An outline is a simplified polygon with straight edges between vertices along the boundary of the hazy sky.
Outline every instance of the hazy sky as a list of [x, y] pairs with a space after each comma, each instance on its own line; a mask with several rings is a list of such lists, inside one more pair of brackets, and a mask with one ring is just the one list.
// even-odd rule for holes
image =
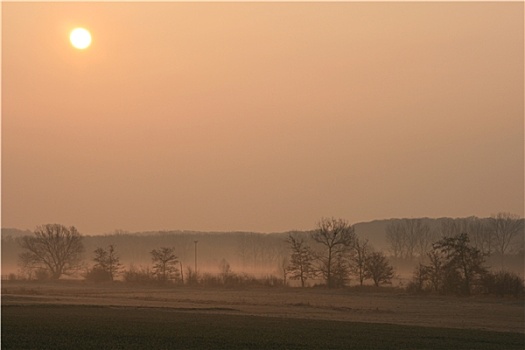
[[[123, 229], [132, 231], [167, 229], [280, 231], [313, 228], [322, 216], [341, 217], [353, 222], [395, 217], [488, 216], [501, 210], [524, 215], [524, 3], [120, 3], [2, 3], [2, 8], [2, 226], [33, 230], [36, 225], [48, 223], [75, 225], [82, 233], [91, 234]], [[71, 46], [68, 33], [77, 25], [89, 29], [94, 39], [91, 47], [81, 52]]]

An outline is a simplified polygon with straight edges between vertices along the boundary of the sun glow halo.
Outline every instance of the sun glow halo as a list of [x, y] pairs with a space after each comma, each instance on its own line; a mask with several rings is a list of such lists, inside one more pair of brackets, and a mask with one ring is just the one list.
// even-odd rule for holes
[[71, 43], [75, 48], [80, 49], [85, 49], [90, 46], [91, 42], [91, 35], [89, 31], [83, 28], [76, 28], [70, 32], [70, 39]]

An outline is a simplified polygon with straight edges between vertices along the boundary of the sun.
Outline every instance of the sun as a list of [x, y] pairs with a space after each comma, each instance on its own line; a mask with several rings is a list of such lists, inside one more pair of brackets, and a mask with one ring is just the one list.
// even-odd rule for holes
[[75, 48], [80, 49], [85, 49], [90, 46], [91, 42], [91, 35], [89, 31], [83, 28], [76, 28], [70, 32], [70, 39], [71, 43]]

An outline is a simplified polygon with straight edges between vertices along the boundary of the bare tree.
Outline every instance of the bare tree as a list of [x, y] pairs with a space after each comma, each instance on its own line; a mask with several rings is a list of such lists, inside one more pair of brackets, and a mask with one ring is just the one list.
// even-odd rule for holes
[[96, 263], [93, 269], [98, 269], [105, 272], [110, 280], [113, 281], [115, 277], [119, 274], [122, 268], [122, 264], [120, 262], [120, 257], [116, 254], [114, 245], [109, 245], [108, 250], [98, 247], [94, 252], [95, 256], [93, 259]]
[[178, 268], [178, 259], [174, 252], [174, 248], [166, 247], [162, 247], [159, 249], [155, 249], [150, 252], [154, 266], [153, 264], [153, 273], [157, 278], [160, 282], [166, 282], [175, 277], [178, 276], [179, 271]]
[[[469, 236], [473, 245], [478, 249], [485, 255], [488, 256], [492, 254], [494, 247], [495, 242], [494, 235], [492, 231], [484, 221], [476, 217], [465, 218], [467, 222], [467, 227], [465, 231]], [[460, 232], [456, 233], [459, 234]]]
[[445, 218], [441, 220], [441, 222], [440, 233], [441, 237], [451, 237], [459, 234], [463, 232], [465, 232], [464, 228], [460, 219]]
[[290, 233], [286, 241], [289, 245], [292, 253], [287, 269], [290, 274], [290, 279], [295, 280], [301, 280], [301, 287], [305, 287], [306, 280], [315, 276], [315, 271], [313, 265], [313, 254], [310, 248], [304, 240], [303, 238]]
[[289, 271], [288, 266], [289, 268], [290, 262], [287, 256], [281, 256], [278, 262], [278, 270], [281, 275], [282, 273], [283, 281], [283, 286], [287, 286], [287, 279]]
[[82, 242], [82, 237], [75, 227], [67, 227], [57, 224], [46, 224], [36, 228], [33, 236], [23, 236], [19, 242], [20, 246], [26, 251], [19, 256], [23, 264], [30, 265], [34, 268], [46, 270], [52, 279], [58, 279], [63, 275], [68, 275], [74, 273], [80, 268], [81, 256], [84, 250]]
[[370, 253], [370, 249], [368, 245], [368, 239], [362, 240], [358, 238], [354, 242], [353, 249], [354, 253], [351, 259], [353, 263], [352, 266], [352, 271], [354, 275], [358, 278], [361, 286], [362, 286], [364, 281], [367, 277], [367, 262]]
[[380, 284], [385, 284], [389, 283], [394, 276], [394, 269], [388, 261], [385, 255], [381, 252], [372, 252], [367, 260], [366, 269], [367, 273], [367, 277], [372, 279], [377, 288]]
[[486, 255], [490, 255], [494, 251], [495, 238], [494, 234], [481, 219], [474, 217], [450, 219], [452, 218], [442, 219], [440, 231], [442, 237], [451, 237], [456, 236], [462, 233], [466, 233], [469, 237], [473, 245]]
[[424, 223], [421, 219], [416, 219], [412, 221], [413, 225], [412, 230], [415, 237], [416, 243], [416, 247], [417, 253], [421, 260], [426, 254], [430, 248], [435, 236], [434, 231], [432, 231], [428, 225]]
[[523, 229], [523, 219], [520, 218], [520, 216], [508, 213], [499, 213], [490, 217], [490, 227], [493, 233], [496, 246], [496, 251], [503, 255], [507, 252], [509, 246], [513, 240]]
[[332, 218], [322, 218], [318, 223], [318, 227], [312, 234], [312, 239], [316, 242], [322, 245], [323, 251], [318, 254], [317, 258], [319, 262], [319, 270], [324, 278], [329, 288], [335, 287], [336, 285], [333, 275], [334, 269], [339, 268], [339, 272], [344, 265], [343, 260], [345, 256], [350, 253], [350, 248], [353, 244], [355, 240], [355, 232], [354, 227], [346, 222], [345, 220]]
[[386, 238], [388, 243], [390, 247], [390, 250], [394, 258], [400, 258], [403, 256], [405, 244], [405, 236], [403, 227], [400, 222], [392, 222], [387, 226], [386, 231]]
[[421, 221], [418, 219], [404, 219], [403, 224], [405, 232], [405, 258], [409, 260], [414, 258], [416, 248], [418, 243], [419, 237], [420, 232], [418, 230], [420, 227], [419, 222]]
[[413, 259], [416, 254], [422, 258], [432, 243], [433, 235], [428, 225], [424, 223], [422, 219], [403, 219], [393, 222], [387, 226], [386, 231], [387, 240], [390, 246], [390, 249], [395, 258]]
[[426, 276], [430, 283], [432, 289], [436, 292], [441, 291], [444, 277], [444, 258], [441, 253], [437, 250], [431, 250], [427, 255], [429, 259], [429, 265], [424, 266], [426, 272]]

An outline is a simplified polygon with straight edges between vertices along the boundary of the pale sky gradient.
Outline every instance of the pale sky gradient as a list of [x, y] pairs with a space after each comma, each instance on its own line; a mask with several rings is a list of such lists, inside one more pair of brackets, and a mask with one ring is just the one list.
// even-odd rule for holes
[[[75, 225], [82, 233], [91, 234], [123, 230], [250, 230], [264, 232], [311, 229], [322, 216], [341, 217], [353, 222], [396, 217], [488, 216], [501, 210], [524, 215], [524, 3], [336, 3], [2, 3], [2, 226], [33, 230], [36, 225], [48, 223]], [[94, 42], [85, 52], [74, 49], [68, 41], [69, 32], [78, 25], [90, 29]]]

